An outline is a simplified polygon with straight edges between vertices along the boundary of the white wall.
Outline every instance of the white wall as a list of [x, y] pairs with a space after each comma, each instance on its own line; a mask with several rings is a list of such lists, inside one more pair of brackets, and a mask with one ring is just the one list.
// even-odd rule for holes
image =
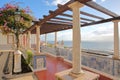
[[7, 36], [2, 34], [0, 31], [0, 45], [7, 44]]
[[[0, 32], [0, 45], [6, 45], [6, 44], [14, 44], [15, 41], [15, 36], [13, 36], [13, 34], [4, 35]], [[8, 37], [8, 36], [10, 36]], [[9, 39], [8, 39], [9, 38]], [[8, 41], [9, 40], [9, 41]]]
[[36, 44], [36, 34], [31, 34], [31, 44]]

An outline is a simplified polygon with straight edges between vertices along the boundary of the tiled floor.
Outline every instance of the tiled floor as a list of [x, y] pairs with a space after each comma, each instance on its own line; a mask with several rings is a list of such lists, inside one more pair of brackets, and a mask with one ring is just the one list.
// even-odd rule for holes
[[[49, 56], [47, 56], [46, 60], [47, 58], [47, 70], [35, 72], [35, 73], [39, 80], [55, 80], [55, 73], [65, 70], [71, 68], [71, 66], [65, 63], [63, 60], [59, 59]], [[112, 80], [103, 76], [100, 76], [100, 80]]]
[[32, 75], [28, 76], [25, 76], [13, 79], [9, 79], [12, 80], [34, 80]]
[[6, 63], [7, 58], [9, 53], [7, 52], [3, 52], [5, 53], [1, 53], [0, 60], [0, 80], [2, 80], [2, 78], [4, 75], [3, 71]]

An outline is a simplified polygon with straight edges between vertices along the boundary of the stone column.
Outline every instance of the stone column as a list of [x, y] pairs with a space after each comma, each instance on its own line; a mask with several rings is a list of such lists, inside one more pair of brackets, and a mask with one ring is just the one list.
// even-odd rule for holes
[[22, 46], [22, 35], [21, 33], [20, 42], [21, 48]]
[[45, 54], [41, 53], [40, 52], [40, 26], [39, 25], [35, 25], [36, 29], [36, 53], [33, 57], [33, 67], [34, 71], [46, 70], [46, 58]]
[[115, 20], [113, 21], [114, 25], [114, 53], [113, 58], [115, 59], [119, 59], [119, 27], [118, 29], [119, 24], [118, 26], [119, 20]]
[[27, 34], [25, 34], [25, 48], [27, 49], [28, 48], [27, 43], [28, 45], [28, 41]]
[[76, 2], [73, 3], [68, 6], [72, 9], [73, 13], [73, 50], [72, 55], [73, 59], [72, 66], [73, 64], [72, 73], [74, 74], [78, 74], [82, 73], [81, 64], [81, 53], [82, 55], [81, 50], [81, 36], [80, 27], [81, 29], [80, 20], [80, 9], [79, 8], [83, 7], [83, 4], [80, 3], [76, 1]]
[[23, 33], [22, 39], [23, 49], [25, 47], [24, 40], [24, 35]]
[[55, 32], [55, 41], [54, 46], [57, 47], [57, 32]]
[[26, 34], [24, 34], [24, 47], [26, 50]]
[[21, 47], [22, 43], [21, 45], [22, 41], [21, 43], [22, 39], [22, 35], [20, 33], [19, 38], [19, 47]]
[[47, 47], [47, 34], [45, 34], [45, 44]]
[[40, 28], [37, 24], [36, 27], [36, 54], [40, 54]]
[[21, 40], [21, 45], [23, 48], [23, 35], [22, 33]]
[[21, 46], [23, 49], [23, 34], [21, 34]]
[[14, 53], [14, 72], [17, 73], [21, 72], [22, 71], [21, 66], [21, 56], [22, 52], [20, 50], [16, 50]]
[[28, 45], [27, 45], [30, 50], [31, 48], [31, 33], [32, 32], [28, 31]]

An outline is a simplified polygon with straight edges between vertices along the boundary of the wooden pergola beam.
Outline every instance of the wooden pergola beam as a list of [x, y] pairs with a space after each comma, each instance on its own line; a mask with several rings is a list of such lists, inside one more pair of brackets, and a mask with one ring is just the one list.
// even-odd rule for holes
[[84, 24], [81, 26], [88, 26], [98, 24], [108, 22], [115, 20], [120, 20], [120, 15], [119, 17], [106, 19], [99, 21], [98, 21], [91, 23]]
[[[65, 30], [70, 29], [72, 29], [72, 24], [64, 24], [58, 23], [54, 23], [46, 22], [48, 23], [44, 23], [41, 28], [41, 34], [49, 33], [57, 31]], [[112, 21], [115, 20], [120, 20], [120, 15], [119, 17], [106, 19], [104, 20], [102, 20], [91, 23], [82, 24], [81, 27], [84, 27], [92, 25], [99, 24]], [[33, 30], [34, 32], [35, 34], [35, 29]], [[48, 30], [48, 28], [49, 28], [49, 29]], [[32, 33], [33, 33], [33, 32], [32, 31]]]
[[81, 11], [79, 12], [83, 15], [87, 15], [86, 16], [98, 19], [102, 19], [100, 20], [104, 19], [104, 18], [94, 15], [93, 15], [89, 13], [83, 12], [85, 11]]
[[[72, 15], [67, 14], [63, 13], [59, 15], [63, 16], [72, 18]], [[81, 20], [89, 21], [94, 22], [95, 20], [84, 18], [81, 17]]]
[[89, 19], [85, 18], [82, 18], [81, 16], [81, 20], [89, 21], [94, 22], [96, 21], [94, 20]]
[[49, 20], [49, 22], [51, 22], [62, 23], [72, 24], [72, 21], [67, 22], [63, 21], [53, 20]]
[[72, 18], [72, 15], [67, 14], [63, 13], [61, 14], [59, 14], [59, 15]]
[[72, 21], [72, 19], [61, 18], [59, 17], [54, 17], [56, 18], [51, 18], [54, 19], [63, 20], [68, 21]]
[[[90, 17], [98, 19], [105, 19], [103, 18], [92, 14], [82, 11], [80, 11], [80, 14]], [[58, 4], [58, 8], [62, 7], [64, 5]], [[73, 11], [71, 9], [68, 10]]]
[[[72, 21], [65, 21], [53, 20], [48, 20], [50, 21], [46, 21], [49, 22], [57, 23], [66, 24], [72, 24]], [[82, 21], [80, 22], [86, 24], [88, 22]]]
[[[99, 21], [95, 21], [90, 19], [82, 18], [81, 19], [81, 20], [85, 20], [87, 21], [85, 22], [86, 21], [82, 21], [80, 22], [85, 24], [81, 24], [83, 28], [84, 27], [86, 26], [93, 25], [103, 23], [112, 21], [113, 20], [119, 19], [120, 21], [120, 16], [119, 16], [113, 12], [110, 11], [95, 3], [90, 0], [72, 0], [70, 1], [64, 5], [60, 7], [53, 12], [54, 11], [49, 11], [50, 14], [46, 16], [44, 16], [44, 18], [39, 21], [35, 21], [35, 24], [27, 30], [26, 29], [26, 33], [29, 29], [30, 31], [33, 30], [35, 31], [35, 27], [33, 26], [38, 25], [40, 25], [40, 30], [41, 28], [44, 32], [41, 33], [43, 34], [47, 32], [48, 33], [53, 31], [62, 30], [71, 29], [72, 27], [72, 21], [70, 19], [66, 18], [67, 19], [58, 17], [55, 16], [61, 15], [65, 17], [69, 17], [72, 18], [72, 15], [62, 13], [70, 9], [68, 6], [70, 4], [76, 1], [78, 1], [82, 3], [87, 5], [88, 6], [101, 12], [105, 14], [113, 17], [114, 18], [104, 19], [101, 17], [94, 15], [84, 12], [81, 12], [81, 14], [86, 15], [86, 16], [96, 18], [101, 20]], [[51, 20], [51, 19], [55, 19], [68, 21], [68, 22], [52, 21]], [[51, 27], [49, 27], [48, 23], [50, 23], [55, 24]], [[89, 23], [87, 23], [88, 20], [89, 21], [91, 22]], [[60, 26], [58, 25], [62, 25], [62, 27]], [[44, 25], [47, 24], [47, 26]], [[68, 26], [70, 27], [65, 27]]]
[[[44, 27], [41, 27], [41, 34], [45, 33], [49, 33], [49, 32], [58, 30], [68, 28], [72, 26], [70, 25], [62, 24], [60, 24], [56, 23], [58, 24], [52, 23], [46, 23], [42, 25]], [[48, 30], [48, 28], [49, 28], [49, 29]]]
[[115, 13], [103, 7], [92, 1], [88, 1], [90, 2], [86, 2], [85, 4], [90, 7], [103, 13], [112, 17], [116, 17], [120, 16]]
[[[44, 23], [52, 18], [53, 18], [62, 13], [68, 10], [69, 10], [69, 9], [68, 5], [76, 1], [77, 0], [71, 0], [68, 2], [60, 8], [59, 8], [54, 11], [55, 12], [48, 15], [49, 16], [43, 17], [45, 18], [41, 20], [38, 24], [40, 25]], [[80, 2], [84, 4], [89, 1], [92, 1], [90, 0], [80, 0]]]

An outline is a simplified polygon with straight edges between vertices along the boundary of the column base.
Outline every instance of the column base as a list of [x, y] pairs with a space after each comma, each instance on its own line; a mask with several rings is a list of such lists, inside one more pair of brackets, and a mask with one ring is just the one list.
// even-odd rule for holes
[[46, 70], [46, 55], [44, 54], [40, 54], [38, 55], [34, 55], [33, 58], [33, 71], [37, 71]]
[[120, 59], [120, 57], [117, 57], [113, 56], [113, 59], [118, 60]]
[[80, 75], [84, 75], [84, 71], [82, 69], [79, 73], [75, 73], [71, 71], [69, 74], [71, 76], [76, 78], [80, 76]]
[[19, 69], [16, 69], [18, 68], [14, 69], [14, 73], [19, 73], [23, 70]]
[[16, 50], [14, 53], [14, 73], [20, 73], [22, 71], [21, 66], [21, 56], [22, 52], [20, 50]]
[[[88, 71], [84, 71], [84, 73], [82, 74], [77, 74], [77, 77], [75, 74], [75, 77], [71, 76], [71, 69], [67, 70], [66, 70], [55, 74], [56, 78], [56, 80], [98, 80], [99, 76], [99, 75]], [[74, 74], [73, 72], [72, 76]]]

